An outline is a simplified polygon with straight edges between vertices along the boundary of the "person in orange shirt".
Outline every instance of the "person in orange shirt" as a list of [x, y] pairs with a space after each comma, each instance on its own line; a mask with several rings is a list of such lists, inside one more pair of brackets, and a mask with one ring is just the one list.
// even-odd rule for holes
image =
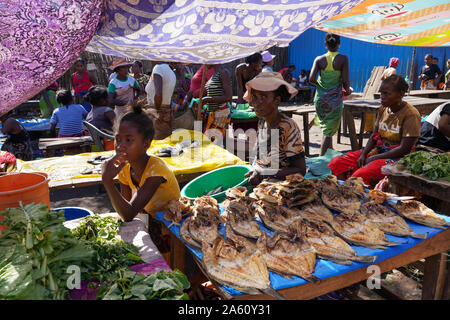
[[412, 151], [420, 135], [421, 119], [420, 114], [416, 108], [404, 101], [402, 99], [408, 89], [408, 85], [403, 77], [399, 75], [392, 75], [382, 81], [380, 89], [381, 103], [378, 113], [375, 128], [366, 146], [363, 150], [353, 151], [332, 159], [328, 165], [334, 175], [339, 179], [344, 180], [351, 176], [356, 177], [361, 177], [364, 181], [366, 185], [373, 187], [385, 176], [381, 171], [382, 167], [390, 162], [398, 160]]

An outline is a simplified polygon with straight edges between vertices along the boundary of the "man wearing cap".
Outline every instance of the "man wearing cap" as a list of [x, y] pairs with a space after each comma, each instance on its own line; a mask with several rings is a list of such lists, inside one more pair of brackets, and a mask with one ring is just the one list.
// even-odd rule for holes
[[269, 51], [265, 51], [260, 55], [262, 55], [263, 67], [262, 72], [269, 71], [273, 72], [273, 69], [274, 59], [276, 56], [277, 55], [272, 55]]
[[127, 112], [126, 107], [127, 104], [131, 103], [137, 99], [140, 93], [140, 87], [137, 81], [132, 77], [128, 75], [129, 68], [132, 64], [132, 62], [128, 61], [124, 58], [119, 58], [114, 60], [109, 69], [113, 70], [117, 75], [111, 79], [108, 86], [108, 90], [109, 100], [111, 105], [115, 106], [114, 110], [116, 115], [116, 119], [118, 119]]
[[426, 119], [421, 125], [420, 137], [417, 143], [417, 149], [420, 149], [420, 145], [433, 148], [439, 149], [439, 151], [446, 152], [450, 151], [450, 102], [446, 102], [437, 107]]
[[305, 154], [303, 148], [301, 137], [301, 132], [294, 120], [279, 112], [278, 109], [280, 102], [287, 101], [296, 95], [298, 90], [294, 88], [282, 78], [280, 73], [267, 71], [261, 73], [251, 80], [246, 83], [246, 92], [244, 97], [253, 107], [256, 114], [260, 119], [258, 123], [257, 139], [255, 144], [250, 153], [250, 161], [253, 167], [253, 171], [249, 172], [245, 177], [250, 177], [248, 182], [252, 185], [256, 185], [260, 183], [262, 179], [270, 177], [282, 180], [288, 175], [298, 173], [304, 175], [306, 171]]

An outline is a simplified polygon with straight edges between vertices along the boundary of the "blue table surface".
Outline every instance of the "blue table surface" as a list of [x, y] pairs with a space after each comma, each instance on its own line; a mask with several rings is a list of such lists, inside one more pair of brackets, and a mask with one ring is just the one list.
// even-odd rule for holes
[[[399, 237], [387, 234], [386, 237], [389, 241], [398, 242], [403, 242], [407, 241], [407, 243], [384, 249], [372, 249], [360, 246], [350, 245], [359, 255], [373, 255], [378, 256], [374, 264], [398, 255], [425, 240], [408, 237]], [[351, 271], [371, 265], [372, 263], [353, 262], [351, 265], [343, 265], [319, 258], [317, 258], [315, 269], [313, 274], [319, 278], [324, 279], [347, 273]], [[270, 276], [271, 286], [277, 290], [302, 285], [307, 283], [307, 281], [294, 275], [292, 279], [285, 278], [270, 271]], [[413, 231], [418, 234], [427, 234], [426, 240], [445, 230], [428, 227], [415, 223], [405, 219], [406, 223], [410, 226]], [[169, 229], [181, 240], [179, 234], [180, 226], [174, 225], [167, 221], [162, 219], [164, 212], [158, 212], [155, 217], [164, 223], [168, 227], [171, 225]], [[242, 293], [230, 287], [222, 285], [222, 288], [231, 295], [241, 295]], [[202, 256], [202, 252], [192, 248], [183, 241], [187, 248], [201, 260]], [[274, 233], [266, 228], [256, 216], [255, 220], [259, 222], [261, 230], [270, 236]], [[225, 238], [225, 226], [221, 224], [218, 231], [223, 234]], [[450, 217], [437, 214], [448, 222], [450, 222]], [[181, 225], [186, 218], [183, 218]], [[338, 213], [332, 211], [334, 215]], [[221, 213], [224, 211], [220, 208]]]

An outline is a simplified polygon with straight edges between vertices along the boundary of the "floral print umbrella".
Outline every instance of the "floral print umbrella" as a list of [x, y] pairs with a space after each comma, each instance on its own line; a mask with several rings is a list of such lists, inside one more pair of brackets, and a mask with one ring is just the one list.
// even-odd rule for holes
[[143, 60], [157, 60], [198, 63], [226, 63], [273, 46], [286, 46], [304, 31], [312, 26], [336, 15], [347, 11], [363, 0], [225, 0], [218, 1], [178, 0], [112, 0], [106, 2], [105, 14], [96, 33], [86, 49], [88, 51]]
[[97, 28], [102, 12], [102, 0], [0, 0], [0, 115], [10, 110], [39, 93], [66, 72], [84, 50]]

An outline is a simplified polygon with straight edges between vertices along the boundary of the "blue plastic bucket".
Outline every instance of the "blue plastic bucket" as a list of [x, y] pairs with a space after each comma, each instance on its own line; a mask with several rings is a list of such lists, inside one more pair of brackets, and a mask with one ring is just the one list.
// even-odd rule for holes
[[94, 215], [94, 213], [90, 210], [85, 208], [77, 207], [60, 207], [53, 210], [58, 212], [64, 209], [64, 214], [66, 221], [68, 221], [84, 217], [90, 215]]

